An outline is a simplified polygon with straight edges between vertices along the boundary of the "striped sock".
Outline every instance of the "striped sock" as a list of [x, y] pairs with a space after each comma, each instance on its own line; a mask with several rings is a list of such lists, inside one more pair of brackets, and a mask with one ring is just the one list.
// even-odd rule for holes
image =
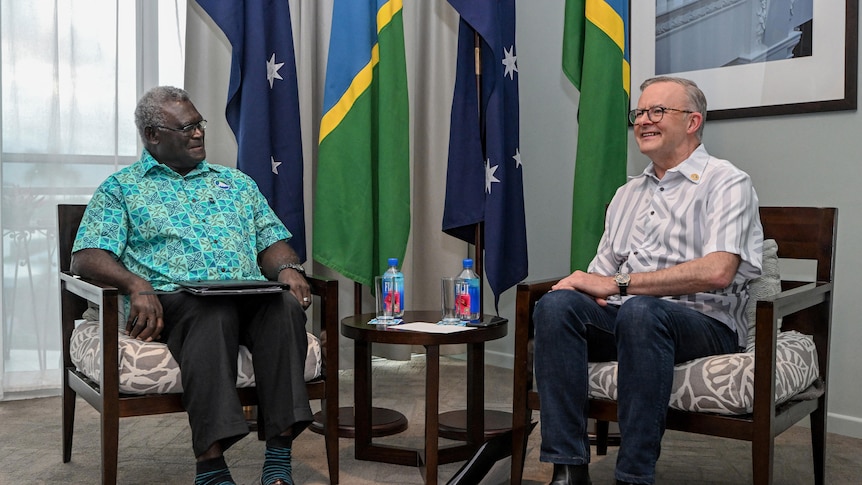
[[223, 456], [203, 461], [197, 462], [196, 469], [195, 485], [235, 485]]
[[292, 474], [290, 440], [287, 441], [287, 446], [284, 446], [285, 442], [279, 439], [272, 439], [267, 445], [261, 479], [261, 485], [269, 485], [280, 479], [287, 485], [293, 485]]

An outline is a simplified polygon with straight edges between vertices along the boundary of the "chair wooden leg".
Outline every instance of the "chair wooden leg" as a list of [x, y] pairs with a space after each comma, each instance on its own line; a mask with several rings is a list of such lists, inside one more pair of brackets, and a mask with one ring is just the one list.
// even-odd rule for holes
[[527, 448], [530, 431], [530, 422], [532, 418], [532, 410], [526, 409], [520, 409], [519, 405], [513, 412], [512, 446], [511, 469], [511, 485], [520, 485], [522, 482]]
[[752, 457], [753, 483], [759, 485], [772, 485], [773, 480], [774, 442], [774, 438], [769, 434], [767, 429], [767, 433], [760, 433], [756, 432], [751, 444]]
[[596, 454], [602, 456], [607, 454], [609, 439], [609, 421], [596, 421], [595, 423], [596, 450]]
[[76, 393], [66, 384], [63, 389], [62, 418], [62, 440], [63, 462], [68, 463], [71, 459], [72, 446], [73, 442], [74, 422], [75, 415]]
[[103, 410], [101, 414], [101, 433], [102, 431], [101, 441], [102, 485], [115, 485], [117, 482], [118, 456], [119, 419], [116, 413], [107, 413]]
[[324, 428], [324, 435], [328, 466], [331, 485], [335, 485], [339, 483], [339, 455], [338, 416], [338, 403], [334, 401], [334, 406], [327, 400], [323, 400], [322, 407], [325, 410], [323, 418]]
[[258, 441], [266, 441], [264, 417], [260, 409], [260, 406], [247, 406], [245, 412], [250, 418], [254, 420], [257, 433]]
[[810, 416], [811, 436], [815, 485], [825, 485], [825, 457], [826, 435], [826, 428], [825, 397], [821, 397], [821, 402], [818, 408]]

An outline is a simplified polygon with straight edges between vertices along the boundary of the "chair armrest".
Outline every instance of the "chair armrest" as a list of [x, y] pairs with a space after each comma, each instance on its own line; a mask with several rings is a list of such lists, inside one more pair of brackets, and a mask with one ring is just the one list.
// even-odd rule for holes
[[755, 330], [754, 413], [755, 419], [762, 414], [766, 416], [774, 412], [776, 353], [776, 344], [778, 333], [778, 322], [782, 319], [782, 330], [796, 330], [813, 337], [817, 351], [821, 375], [825, 379], [827, 371], [829, 346], [829, 336], [831, 328], [831, 308], [833, 284], [828, 282], [815, 282], [781, 292], [777, 295], [757, 301]]
[[339, 354], [338, 296], [338, 281], [308, 275], [306, 278], [311, 288], [311, 294], [319, 298], [319, 320], [320, 328], [319, 337], [323, 354], [324, 372], [327, 378], [335, 382], [334, 389], [337, 394], [337, 374]]
[[[533, 348], [534, 328], [532, 318], [535, 303], [555, 285], [561, 278], [552, 279], [523, 282], [517, 285], [516, 298], [514, 356], [514, 377], [516, 389], [533, 389]], [[516, 399], [526, 399], [526, 396], [521, 396], [516, 392]], [[515, 405], [520, 405], [525, 403], [519, 402]]]
[[[99, 318], [100, 338], [102, 343], [100, 380], [99, 384], [102, 395], [106, 398], [110, 397], [107, 393], [118, 393], [119, 372], [118, 367], [118, 351], [106, 352], [105, 349], [114, 349], [118, 348], [119, 309], [118, 305], [119, 289], [94, 280], [89, 280], [69, 272], [64, 271], [60, 273], [61, 293], [61, 308], [62, 342], [65, 368], [75, 367], [71, 360], [69, 348], [71, 336], [75, 325], [75, 321], [81, 318], [83, 309], [87, 306], [82, 304], [82, 300], [96, 304], [99, 308]], [[112, 386], [104, 386], [105, 382], [112, 382]]]
[[522, 282], [517, 285], [517, 291], [520, 293], [526, 293], [534, 303], [543, 295], [551, 290], [551, 287], [562, 279], [562, 277], [556, 278]]
[[64, 285], [64, 289], [92, 303], [100, 304], [107, 293], [112, 293], [116, 296], [120, 291], [116, 288], [98, 281], [88, 279], [65, 271], [60, 273], [60, 278]]

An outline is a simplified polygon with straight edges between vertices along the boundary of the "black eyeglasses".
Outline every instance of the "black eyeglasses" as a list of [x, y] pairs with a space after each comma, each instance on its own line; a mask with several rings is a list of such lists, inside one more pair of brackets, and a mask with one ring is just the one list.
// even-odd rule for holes
[[635, 124], [636, 120], [646, 113], [649, 120], [654, 123], [657, 123], [661, 121], [666, 111], [672, 111], [692, 114], [694, 111], [671, 108], [657, 106], [646, 109], [634, 109], [629, 112], [629, 119], [630, 123]]
[[180, 133], [186, 136], [192, 136], [197, 128], [203, 133], [205, 131], [207, 124], [207, 120], [202, 120], [195, 123], [188, 124], [178, 129], [159, 125], [155, 125], [154, 128], [159, 128], [168, 130]]

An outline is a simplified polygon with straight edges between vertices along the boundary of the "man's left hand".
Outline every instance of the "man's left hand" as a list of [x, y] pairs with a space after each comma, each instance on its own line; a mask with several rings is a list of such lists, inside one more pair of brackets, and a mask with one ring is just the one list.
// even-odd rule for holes
[[309, 307], [311, 303], [311, 294], [310, 287], [304, 275], [297, 271], [289, 268], [288, 269], [282, 270], [278, 276], [279, 281], [290, 285], [290, 291], [297, 299], [304, 309]]

